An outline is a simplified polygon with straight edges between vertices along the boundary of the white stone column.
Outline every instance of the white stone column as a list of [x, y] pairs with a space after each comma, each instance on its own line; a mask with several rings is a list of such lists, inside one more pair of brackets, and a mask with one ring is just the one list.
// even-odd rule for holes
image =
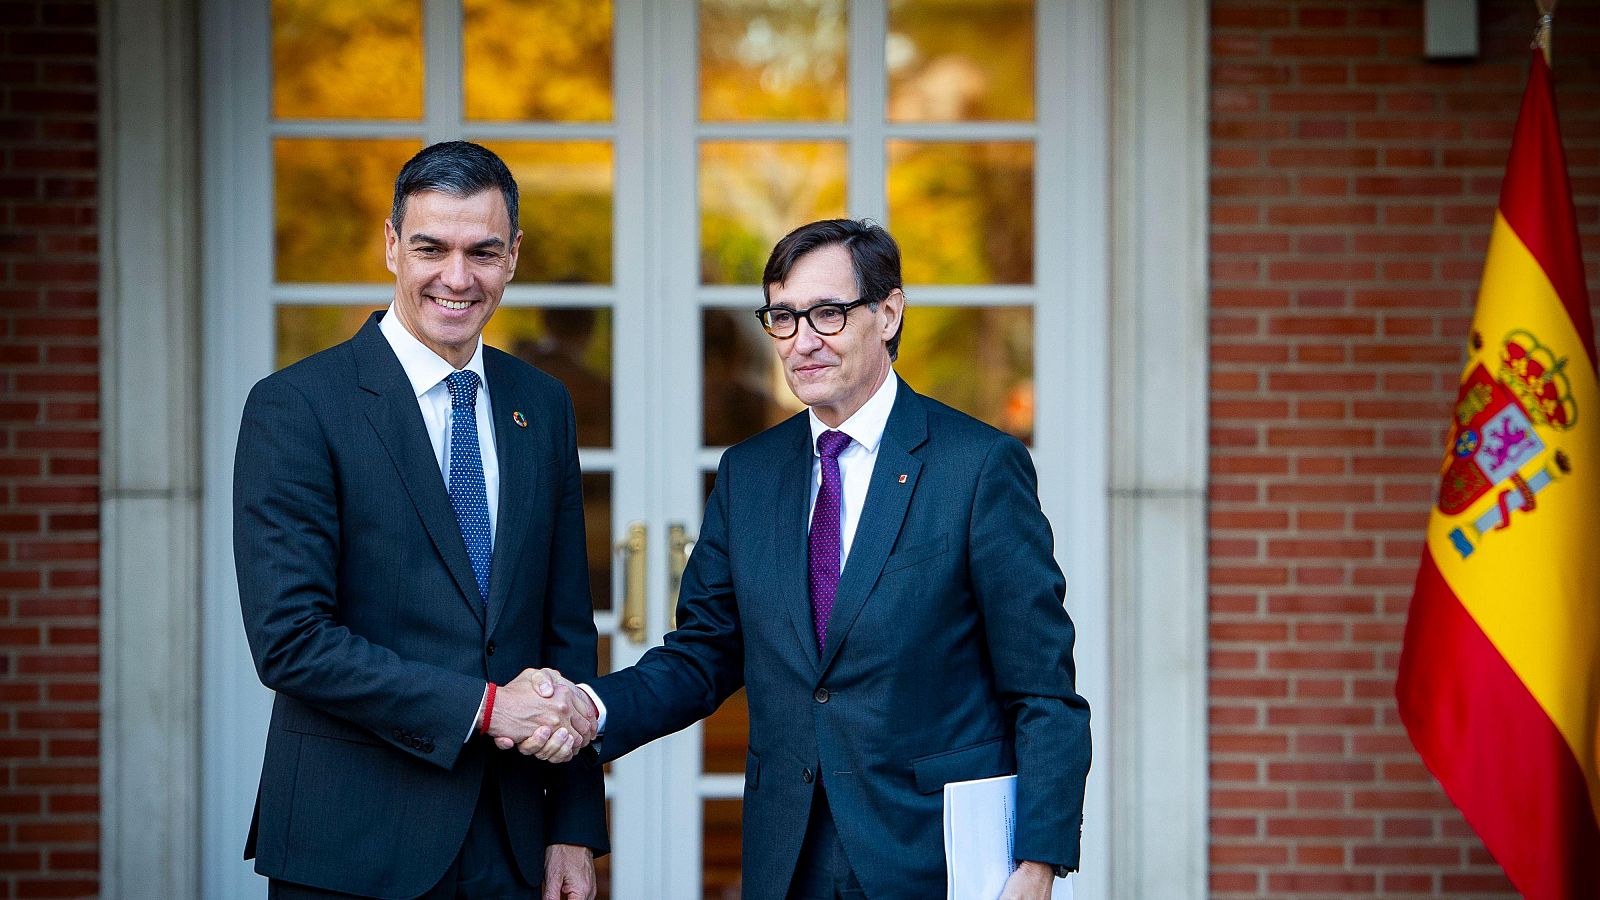
[[1111, 484], [1112, 680], [1118, 728], [1111, 740], [1114, 898], [1204, 898], [1207, 894], [1207, 650], [1206, 503], [1208, 444], [1207, 132], [1208, 8], [1202, 0], [1113, 3], [1112, 276]]
[[193, 0], [104, 0], [100, 5], [100, 235], [102, 356], [101, 637], [101, 892], [105, 897], [165, 899], [198, 896], [198, 645], [199, 381], [197, 334], [197, 83]]

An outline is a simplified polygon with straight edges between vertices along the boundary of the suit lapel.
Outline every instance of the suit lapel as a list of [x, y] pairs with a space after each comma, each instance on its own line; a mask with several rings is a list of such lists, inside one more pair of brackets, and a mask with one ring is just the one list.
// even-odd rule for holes
[[415, 394], [399, 362], [377, 326], [382, 313], [375, 313], [354, 339], [359, 386], [376, 395], [365, 414], [391, 458], [401, 482], [414, 505], [425, 528], [472, 613], [482, 621], [483, 615], [478, 588], [441, 472], [428, 437]]
[[827, 632], [827, 637], [818, 675], [826, 672], [870, 594], [901, 530], [920, 473], [921, 461], [910, 453], [927, 440], [926, 414], [919, 398], [902, 380], [879, 448], [864, 505], [838, 586]]
[[[506, 602], [515, 562], [520, 556], [527, 532], [527, 524], [539, 478], [534, 466], [543, 461], [537, 451], [549, 423], [539, 414], [526, 414], [531, 407], [515, 388], [513, 369], [507, 365], [508, 358], [486, 347], [484, 357], [493, 421], [500, 484], [488, 603], [488, 632], [492, 633]], [[528, 427], [514, 425], [513, 415], [522, 412]]]
[[773, 519], [774, 531], [772, 546], [778, 559], [790, 558], [798, 551], [799, 564], [780, 566], [778, 584], [779, 602], [788, 610], [800, 649], [800, 655], [813, 670], [817, 664], [817, 645], [812, 615], [806, 566], [808, 534], [807, 510], [814, 455], [811, 444], [808, 416], [802, 413], [783, 426], [791, 431], [787, 441], [790, 452], [784, 455], [777, 471], [778, 499]]

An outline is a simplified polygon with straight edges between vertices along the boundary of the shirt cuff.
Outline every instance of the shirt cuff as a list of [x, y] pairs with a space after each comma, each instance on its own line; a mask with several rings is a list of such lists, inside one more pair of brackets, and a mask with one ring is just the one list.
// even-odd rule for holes
[[597, 736], [604, 733], [607, 716], [606, 707], [597, 694], [589, 685], [581, 683], [576, 686], [587, 695], [597, 710]]
[[463, 745], [471, 740], [472, 736], [479, 730], [487, 698], [488, 686], [486, 682], [482, 697], [480, 699], [480, 703], [470, 725], [469, 730], [463, 740]]

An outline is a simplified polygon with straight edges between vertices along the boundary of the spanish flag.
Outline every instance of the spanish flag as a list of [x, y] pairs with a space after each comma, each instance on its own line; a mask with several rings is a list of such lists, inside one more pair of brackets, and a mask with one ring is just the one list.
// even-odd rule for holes
[[1576, 224], [1546, 59], [1535, 49], [1501, 193], [1440, 474], [1441, 481], [1407, 623], [1397, 685], [1399, 714], [1423, 760], [1525, 898], [1600, 898], [1600, 386]]

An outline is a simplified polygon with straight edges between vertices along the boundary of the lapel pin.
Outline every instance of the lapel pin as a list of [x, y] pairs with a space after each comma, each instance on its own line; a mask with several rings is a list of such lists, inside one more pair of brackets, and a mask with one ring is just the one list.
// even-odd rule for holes
[[512, 412], [512, 418], [517, 427], [526, 428], [528, 424], [527, 419], [521, 411], [517, 410]]
[[901, 485], [907, 483], [907, 474], [900, 474], [898, 477], [898, 481]]

